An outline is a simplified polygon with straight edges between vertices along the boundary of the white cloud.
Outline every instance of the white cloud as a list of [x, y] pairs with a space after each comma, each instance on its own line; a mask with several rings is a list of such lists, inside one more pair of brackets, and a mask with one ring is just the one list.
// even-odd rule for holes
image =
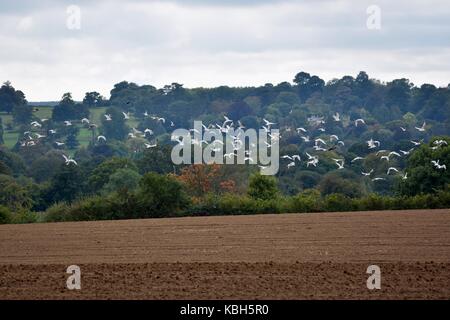
[[66, 3], [46, 1], [40, 6], [15, 8], [11, 3], [0, 15], [0, 81], [11, 80], [15, 86], [25, 92], [29, 100], [44, 100], [59, 99], [64, 92], [71, 91], [78, 100], [87, 91], [97, 90], [107, 96], [114, 83], [125, 80], [159, 86], [176, 81], [188, 87], [226, 85], [244, 86], [291, 81], [296, 72], [303, 70], [316, 74], [327, 80], [364, 70], [371, 76], [386, 81], [405, 76], [418, 85], [425, 82], [446, 85], [450, 82], [450, 45], [450, 9], [445, 0], [413, 1], [400, 0], [395, 2], [384, 0], [377, 1], [382, 11], [382, 30], [372, 31], [366, 29], [366, 8], [373, 1], [248, 1], [244, 3], [216, 1], [213, 5], [206, 1], [147, 2], [135, 0], [131, 1], [78, 1], [82, 11], [81, 30], [67, 30], [66, 25]]

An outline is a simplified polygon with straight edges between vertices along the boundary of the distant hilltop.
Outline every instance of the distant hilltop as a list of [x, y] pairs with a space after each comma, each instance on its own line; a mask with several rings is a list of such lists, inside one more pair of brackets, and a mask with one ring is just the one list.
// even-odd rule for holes
[[47, 101], [44, 101], [40, 102], [28, 102], [28, 105], [33, 106], [51, 106], [51, 107], [55, 106], [59, 104], [59, 101], [51, 101], [45, 102]]

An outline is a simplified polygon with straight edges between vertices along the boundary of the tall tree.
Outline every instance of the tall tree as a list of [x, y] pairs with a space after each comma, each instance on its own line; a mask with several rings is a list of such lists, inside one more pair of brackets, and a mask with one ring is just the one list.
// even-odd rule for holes
[[104, 99], [100, 94], [100, 93], [93, 91], [95, 92], [87, 92], [83, 100], [83, 105], [87, 106], [89, 108], [97, 107], [102, 105], [104, 101]]

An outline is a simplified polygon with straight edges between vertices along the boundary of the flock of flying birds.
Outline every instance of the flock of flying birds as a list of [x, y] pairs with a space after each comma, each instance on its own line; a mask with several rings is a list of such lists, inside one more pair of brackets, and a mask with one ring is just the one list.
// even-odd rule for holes
[[[378, 149], [375, 155], [380, 157], [380, 160], [391, 161], [391, 157], [397, 157], [408, 156], [417, 146], [421, 145], [423, 141], [417, 141], [411, 140], [412, 148], [406, 151], [404, 150], [399, 150], [399, 152], [379, 149], [381, 146], [381, 142], [371, 138], [370, 140], [366, 141], [368, 149]], [[316, 151], [323, 152], [335, 150], [339, 145], [343, 146], [346, 144], [336, 135], [332, 133], [329, 137], [329, 143], [335, 143], [331, 148], [323, 138], [315, 138], [313, 149]], [[319, 163], [319, 155], [312, 155], [307, 152], [305, 153], [308, 158], [306, 164], [307, 167], [312, 166], [316, 167]], [[285, 155], [281, 158], [291, 161], [287, 164], [287, 168], [295, 167], [296, 163], [296, 160], [301, 161], [301, 157], [298, 155]], [[307, 134], [308, 131], [305, 128], [301, 127], [296, 129], [297, 133], [299, 133], [304, 142], [311, 142], [311, 138]], [[392, 166], [387, 169], [386, 175], [389, 175], [393, 172], [401, 174], [403, 180], [407, 180], [407, 172], [401, 173], [398, 168]], [[338, 170], [344, 169], [345, 160], [342, 158], [332, 158], [336, 165]], [[440, 165], [439, 160], [432, 160], [431, 162], [437, 170], [446, 170], [446, 165], [444, 164]], [[435, 150], [443, 145], [447, 145], [446, 140], [435, 140], [432, 149]], [[325, 124], [324, 118], [315, 117], [308, 119], [320, 126]], [[355, 127], [366, 124], [364, 120], [360, 118], [353, 121]], [[419, 132], [426, 132], [426, 123], [424, 122], [421, 127], [414, 127]], [[366, 157], [357, 156], [350, 161], [352, 164], [358, 161], [362, 161]], [[366, 177], [371, 176], [374, 172], [374, 168], [367, 172], [362, 171], [361, 174]], [[339, 113], [335, 113], [333, 116], [334, 122], [340, 122], [341, 118]], [[380, 177], [374, 177], [371, 181], [379, 181], [386, 180], [386, 178]], [[321, 132], [325, 132], [325, 128], [321, 127], [317, 129]], [[401, 127], [400, 128], [404, 133], [407, 128]], [[288, 127], [287, 131], [291, 131], [292, 129]]]
[[[46, 138], [47, 136], [36, 132], [26, 131], [24, 134], [24, 139], [20, 143], [21, 147], [29, 147], [34, 146], [39, 143], [40, 139]], [[131, 139], [140, 137], [147, 138], [154, 135], [154, 131], [148, 128], [142, 131], [132, 127], [132, 131], [127, 136]], [[81, 124], [87, 126], [91, 131], [98, 127], [95, 123], [93, 123], [87, 118], [81, 119]], [[32, 121], [30, 124], [31, 127], [39, 130], [48, 119], [40, 119], [40, 121]], [[165, 118], [161, 117], [151, 116], [145, 111], [144, 116], [159, 122], [165, 123]], [[63, 154], [66, 165], [72, 164], [77, 165], [79, 164], [72, 158]], [[66, 127], [74, 126], [75, 122], [71, 120], [62, 121]], [[146, 148], [153, 148], [157, 146], [157, 143], [155, 139], [155, 143], [149, 143], [145, 142], [144, 144]], [[103, 135], [98, 135], [96, 139], [99, 142], [106, 142], [107, 138]], [[111, 114], [104, 114], [105, 121], [112, 121], [112, 117]], [[122, 112], [124, 120], [130, 120], [130, 114], [128, 113]], [[53, 135], [57, 133], [56, 129], [48, 129], [48, 135]], [[60, 147], [64, 146], [65, 142], [55, 141], [55, 146]], [[174, 128], [175, 124], [170, 120], [170, 126]]]
[[[326, 123], [323, 117], [314, 116], [307, 119], [320, 133], [321, 137], [312, 138], [308, 134], [308, 130], [303, 127], [295, 128], [296, 133], [299, 134], [304, 143], [314, 143], [312, 149], [318, 153], [332, 151], [346, 144], [335, 134], [329, 134], [328, 139], [323, 137], [323, 133], [327, 130], [322, 126]], [[224, 158], [230, 158], [237, 155], [236, 152], [243, 147], [244, 143], [240, 138], [240, 131], [235, 135], [229, 133], [239, 129], [245, 129], [245, 127], [239, 120], [236, 128], [233, 121], [225, 115], [223, 124], [217, 124], [206, 126], [202, 124], [203, 128], [206, 133], [210, 130], [217, 130], [231, 137], [233, 142], [233, 148], [232, 152], [224, 154]], [[392, 157], [406, 157], [418, 146], [422, 144], [423, 140], [419, 141], [410, 140], [412, 147], [408, 150], [399, 150], [399, 152], [380, 149], [381, 145], [380, 141], [371, 139], [366, 141], [368, 149], [378, 149], [375, 156], [379, 156], [381, 161], [385, 160], [389, 163]], [[263, 118], [264, 124], [261, 128], [266, 131], [272, 143], [264, 142], [268, 148], [272, 147], [273, 143], [277, 143], [282, 136], [271, 132], [272, 126], [277, 124]], [[37, 133], [28, 131], [23, 134], [26, 140], [21, 142], [21, 146], [24, 147], [36, 145], [38, 140], [47, 136]], [[194, 138], [190, 140], [193, 145], [211, 144], [214, 152], [220, 152], [223, 147], [223, 142], [219, 140], [215, 140], [211, 142]], [[131, 132], [127, 136], [131, 139], [140, 137], [147, 138], [155, 134], [151, 129], [146, 128], [143, 132], [133, 127]], [[301, 154], [295, 154], [291, 155], [283, 155], [281, 158], [288, 161], [287, 168], [291, 168], [302, 162]], [[308, 152], [305, 152], [307, 158], [306, 163], [306, 167], [317, 167], [319, 164], [319, 154], [312, 155]], [[403, 173], [397, 168], [390, 166], [385, 174], [389, 175], [393, 172], [401, 174], [402, 179], [407, 180], [407, 172]], [[342, 158], [332, 158], [339, 170], [345, 169], [345, 160]], [[145, 111], [144, 117], [148, 117], [158, 122], [165, 124], [167, 119], [152, 115]], [[430, 161], [437, 170], [446, 170], [446, 164], [440, 164], [440, 159]], [[89, 129], [94, 129], [98, 126], [86, 118], [82, 118], [81, 124], [89, 126]], [[431, 148], [434, 150], [448, 143], [444, 140], [435, 140]], [[30, 124], [32, 128], [41, 128], [43, 123], [49, 119], [42, 119], [39, 121], [34, 121]], [[63, 155], [66, 165], [72, 164], [77, 165], [77, 162], [69, 156]], [[360, 118], [353, 121], [355, 127], [366, 125], [365, 119]], [[244, 160], [253, 163], [255, 162], [251, 155], [251, 151], [246, 150]], [[426, 124], [425, 122], [419, 127], [414, 128], [419, 132], [426, 132]], [[341, 117], [339, 113], [335, 113], [332, 117], [335, 122], [341, 122]], [[362, 171], [361, 174], [366, 177], [370, 177], [373, 173], [375, 169], [372, 169], [367, 172]], [[365, 159], [365, 157], [358, 156], [350, 161], [352, 164]], [[172, 140], [177, 142], [182, 146], [186, 141], [173, 136]], [[100, 134], [97, 138], [98, 142], [106, 142], [107, 138]], [[157, 146], [156, 139], [154, 144], [144, 143], [146, 148], [153, 148]], [[104, 115], [106, 121], [112, 121], [112, 117], [109, 113]], [[72, 121], [67, 120], [63, 122], [65, 126], [73, 126]], [[124, 120], [130, 119], [130, 114], [122, 112]], [[387, 180], [382, 177], [373, 177], [372, 181]], [[47, 134], [52, 135], [56, 133], [56, 129], [49, 129]], [[60, 148], [65, 143], [56, 141], [55, 145]], [[290, 132], [295, 129], [288, 127], [283, 130]], [[190, 129], [189, 131], [195, 133], [199, 133], [197, 129]], [[174, 123], [170, 120], [170, 126], [175, 127]], [[404, 132], [408, 129], [399, 127]]]

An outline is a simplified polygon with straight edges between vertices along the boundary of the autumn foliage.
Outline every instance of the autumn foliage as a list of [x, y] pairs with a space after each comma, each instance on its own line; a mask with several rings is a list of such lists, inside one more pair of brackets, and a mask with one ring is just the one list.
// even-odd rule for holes
[[217, 164], [205, 165], [207, 164], [194, 164], [183, 169], [178, 177], [179, 181], [183, 183], [187, 188], [188, 192], [195, 197], [200, 197], [211, 192], [222, 193], [232, 193], [236, 191], [236, 183], [234, 180], [226, 178], [223, 173], [222, 166]]

